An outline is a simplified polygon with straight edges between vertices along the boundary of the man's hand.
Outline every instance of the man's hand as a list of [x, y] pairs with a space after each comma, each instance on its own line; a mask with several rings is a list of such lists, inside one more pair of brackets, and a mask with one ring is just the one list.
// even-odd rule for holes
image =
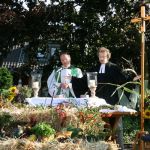
[[69, 84], [65, 83], [61, 83], [60, 86], [61, 88], [66, 89], [69, 87]]
[[139, 75], [135, 77], [134, 76], [133, 81], [140, 80], [141, 79], [141, 75]]

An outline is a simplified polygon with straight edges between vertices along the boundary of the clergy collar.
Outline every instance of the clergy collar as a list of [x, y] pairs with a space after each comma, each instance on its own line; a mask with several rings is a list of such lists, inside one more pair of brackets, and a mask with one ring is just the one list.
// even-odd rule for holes
[[106, 64], [101, 64], [99, 69], [99, 73], [105, 73], [105, 68]]

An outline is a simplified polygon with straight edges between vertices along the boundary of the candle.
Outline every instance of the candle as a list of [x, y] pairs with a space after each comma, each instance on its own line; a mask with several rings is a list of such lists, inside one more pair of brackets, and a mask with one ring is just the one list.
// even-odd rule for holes
[[39, 82], [37, 81], [38, 82], [33, 82], [32, 84], [32, 88], [39, 88]]
[[91, 87], [96, 87], [96, 85], [95, 80], [89, 80], [88, 86]]

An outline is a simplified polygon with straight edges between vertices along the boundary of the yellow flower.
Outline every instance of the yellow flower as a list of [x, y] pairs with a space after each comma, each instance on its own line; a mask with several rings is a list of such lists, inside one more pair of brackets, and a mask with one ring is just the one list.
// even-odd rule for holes
[[145, 119], [150, 119], [150, 110], [149, 109], [145, 109], [144, 116]]
[[13, 86], [9, 88], [10, 94], [15, 96], [18, 92], [18, 89], [14, 86]]
[[13, 86], [8, 89], [7, 101], [12, 101], [17, 94], [18, 94], [18, 90], [17, 87]]

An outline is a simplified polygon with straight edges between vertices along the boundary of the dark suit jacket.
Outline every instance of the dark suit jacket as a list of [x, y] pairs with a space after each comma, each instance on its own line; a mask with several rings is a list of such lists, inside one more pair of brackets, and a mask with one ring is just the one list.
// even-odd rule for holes
[[87, 76], [85, 75], [81, 78], [72, 77], [72, 82], [71, 80], [72, 84], [72, 87], [76, 97], [79, 98], [80, 98], [80, 95], [84, 95], [86, 92], [89, 93], [89, 89], [87, 83]]
[[111, 85], [110, 84], [120, 85], [126, 82], [127, 82], [128, 79], [122, 74], [121, 70], [116, 64], [109, 62], [108, 62], [105, 67], [105, 73], [99, 73], [100, 66], [101, 64], [96, 67], [92, 69], [91, 70], [91, 71], [96, 72], [98, 72], [97, 81], [98, 79], [98, 84], [96, 92], [96, 96], [100, 98], [104, 98], [108, 104], [115, 105], [119, 100], [118, 96], [118, 92], [114, 92], [117, 86]]

